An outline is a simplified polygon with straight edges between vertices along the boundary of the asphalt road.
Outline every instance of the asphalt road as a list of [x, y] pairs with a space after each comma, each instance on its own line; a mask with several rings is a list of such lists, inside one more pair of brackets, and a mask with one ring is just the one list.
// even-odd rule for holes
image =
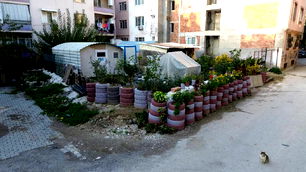
[[[240, 102], [235, 106], [235, 110], [222, 113], [221, 117], [206, 124], [201, 126], [199, 130], [193, 135], [180, 140], [177, 143], [174, 147], [158, 155], [146, 156], [131, 153], [123, 154], [114, 154], [107, 156], [95, 161], [80, 160], [68, 158], [55, 147], [49, 146], [48, 147], [27, 152], [17, 157], [2, 161], [0, 161], [0, 171], [108, 171], [154, 171], [158, 172], [167, 171], [189, 171], [230, 172], [283, 172], [306, 172], [306, 166], [306, 67], [304, 66], [298, 66], [293, 70], [287, 72], [285, 79], [279, 82], [275, 82], [259, 89], [257, 94]], [[259, 154], [262, 150], [270, 156], [271, 163], [264, 165], [259, 162]]]

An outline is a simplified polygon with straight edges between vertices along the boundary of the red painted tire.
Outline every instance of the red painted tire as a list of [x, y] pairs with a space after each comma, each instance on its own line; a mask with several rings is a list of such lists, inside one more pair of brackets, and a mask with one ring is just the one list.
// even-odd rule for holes
[[194, 102], [202, 102], [203, 100], [203, 96], [202, 95], [200, 96], [195, 96], [194, 98]]
[[86, 88], [86, 92], [89, 93], [90, 92], [95, 93], [95, 88]]
[[120, 103], [134, 104], [132, 103], [134, 103], [134, 99], [130, 99], [120, 98]]
[[202, 111], [200, 112], [195, 112], [195, 116], [196, 120], [199, 120], [203, 119], [203, 112]]
[[160, 124], [161, 122], [160, 117], [155, 116], [150, 113], [148, 113], [148, 122], [152, 124]]
[[188, 114], [194, 113], [194, 109], [191, 109], [187, 110], [187, 108], [185, 112], [186, 116]]
[[86, 88], [95, 88], [96, 83], [86, 83]]
[[87, 101], [90, 102], [95, 102], [95, 98], [93, 97], [87, 97]]
[[133, 93], [127, 94], [121, 93], [120, 98], [129, 99], [134, 99], [134, 94]]
[[210, 96], [217, 96], [218, 92], [215, 90], [211, 91], [210, 92]]
[[[169, 103], [168, 105], [168, 109], [173, 110], [175, 110], [175, 105], [173, 103]], [[179, 107], [179, 110], [184, 110], [185, 108], [185, 104], [181, 104]]]
[[120, 93], [123, 94], [130, 94], [134, 93], [134, 89], [132, 88], [120, 88]]
[[160, 115], [161, 114], [151, 109], [149, 109], [149, 113], [154, 116], [159, 117]]
[[151, 102], [154, 106], [159, 107], [163, 107], [167, 106], [167, 102], [159, 103], [154, 100], [155, 99], [151, 99]]
[[203, 109], [202, 105], [201, 107], [195, 107], [194, 112], [201, 112]]
[[185, 120], [185, 112], [184, 114], [174, 115], [168, 114], [168, 118], [172, 120], [178, 121], [181, 120]]
[[186, 123], [188, 125], [193, 124], [195, 121], [195, 113], [193, 113], [186, 115], [186, 119], [185, 117]]
[[124, 103], [120, 102], [120, 106], [122, 107], [126, 107], [133, 106], [133, 103]]

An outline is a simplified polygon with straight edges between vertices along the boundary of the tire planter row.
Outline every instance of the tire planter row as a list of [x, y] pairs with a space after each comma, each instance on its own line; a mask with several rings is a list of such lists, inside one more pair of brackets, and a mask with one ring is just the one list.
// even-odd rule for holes
[[120, 105], [124, 107], [131, 106], [133, 106], [134, 102], [134, 89], [132, 88], [122, 88], [124, 87], [120, 88]]
[[148, 102], [147, 104], [148, 100], [148, 91], [146, 91], [138, 90], [137, 88], [133, 91], [135, 92], [134, 101], [134, 106], [135, 108], [146, 109], [148, 106]]

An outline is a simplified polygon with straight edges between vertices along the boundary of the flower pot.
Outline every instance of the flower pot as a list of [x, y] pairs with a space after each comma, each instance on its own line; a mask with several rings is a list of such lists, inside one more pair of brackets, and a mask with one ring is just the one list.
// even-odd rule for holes
[[[149, 114], [148, 118], [149, 123], [159, 124], [161, 123], [160, 118], [160, 112], [159, 112], [161, 109], [164, 110], [166, 109], [166, 102], [161, 103], [155, 102], [152, 98], [151, 104], [149, 110]], [[152, 115], [154, 116], [156, 117], [152, 117]], [[137, 104], [136, 106], [138, 106]], [[151, 117], [151, 121], [150, 119]], [[134, 105], [135, 107], [135, 104]]]
[[210, 96], [206, 96], [205, 98], [204, 96], [203, 104], [206, 105], [210, 104]]
[[216, 108], [216, 109], [220, 109], [222, 106], [222, 101], [217, 101]]
[[152, 124], [160, 124], [161, 122], [161, 120], [159, 116], [156, 116], [152, 115], [149, 111], [148, 118], [148, 122]]
[[194, 102], [202, 102], [203, 100], [203, 96], [202, 95], [200, 96], [195, 96], [194, 98]]
[[134, 99], [134, 94], [132, 93], [128, 93], [124, 94], [126, 93], [121, 93], [120, 98], [129, 99]]
[[203, 105], [203, 112], [206, 116], [207, 115], [210, 113], [210, 104], [206, 104], [208, 105]]
[[96, 84], [97, 83], [86, 83], [86, 88], [95, 88]]

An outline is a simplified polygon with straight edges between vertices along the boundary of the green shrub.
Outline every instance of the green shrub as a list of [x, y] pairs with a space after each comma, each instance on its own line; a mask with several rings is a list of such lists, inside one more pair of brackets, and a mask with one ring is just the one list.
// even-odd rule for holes
[[214, 66], [214, 58], [210, 56], [204, 55], [206, 56], [202, 56], [200, 57], [196, 60], [201, 66], [201, 74], [203, 75], [204, 79], [204, 80], [208, 80], [209, 78], [209, 71], [210, 71], [212, 66]]
[[271, 67], [273, 68], [269, 69], [269, 73], [270, 72], [277, 74], [282, 74], [282, 72], [280, 68], [276, 67]]
[[145, 126], [148, 122], [148, 113], [145, 111], [144, 111], [140, 113], [135, 113], [136, 118], [136, 122], [138, 126], [138, 128], [141, 128]]

